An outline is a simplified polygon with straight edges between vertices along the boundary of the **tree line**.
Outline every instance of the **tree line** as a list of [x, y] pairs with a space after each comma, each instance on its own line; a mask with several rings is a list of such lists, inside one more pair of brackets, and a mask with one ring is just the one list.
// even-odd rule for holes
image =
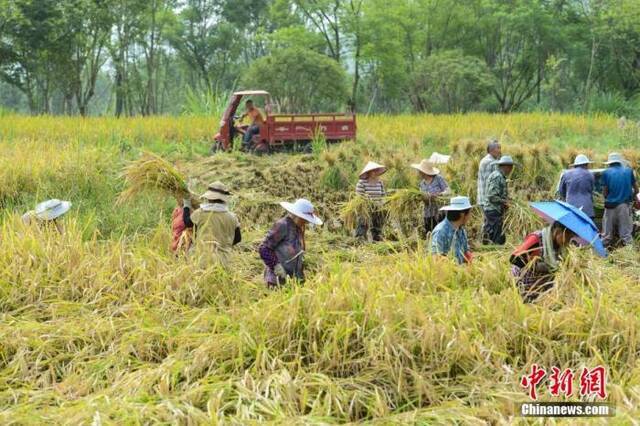
[[224, 105], [227, 93], [238, 88], [259, 88], [271, 91], [279, 109], [296, 112], [338, 109], [365, 112], [421, 112], [448, 113], [474, 111], [513, 112], [527, 110], [575, 111], [580, 112], [603, 111], [627, 116], [640, 113], [640, 2], [636, 0], [0, 0], [0, 106], [34, 114], [112, 114], [118, 116], [176, 113], [212, 113]]

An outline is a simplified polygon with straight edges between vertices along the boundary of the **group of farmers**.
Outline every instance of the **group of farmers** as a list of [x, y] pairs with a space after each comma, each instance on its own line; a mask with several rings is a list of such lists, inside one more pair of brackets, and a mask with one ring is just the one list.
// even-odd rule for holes
[[[531, 302], [553, 285], [553, 276], [564, 248], [578, 240], [586, 241], [583, 231], [595, 230], [593, 199], [596, 177], [587, 169], [592, 162], [582, 153], [561, 177], [558, 194], [562, 202], [550, 207], [540, 206], [543, 215], [552, 217], [548, 227], [527, 236], [511, 255], [512, 272], [524, 299]], [[173, 238], [171, 248], [177, 254], [186, 253], [197, 258], [201, 268], [216, 262], [226, 267], [231, 249], [242, 240], [239, 220], [229, 209], [228, 202], [233, 194], [222, 182], [212, 182], [200, 197], [198, 206], [189, 194], [177, 194], [178, 205], [172, 215]], [[448, 205], [441, 205], [440, 199], [451, 194], [449, 186], [432, 159], [410, 165], [420, 176], [419, 188], [424, 202], [424, 230], [431, 240], [428, 251], [435, 256], [452, 256], [459, 264], [470, 263], [473, 259], [465, 227], [471, 216], [473, 207], [468, 196], [452, 196]], [[305, 199], [280, 203], [286, 214], [271, 227], [257, 251], [265, 266], [264, 279], [271, 289], [280, 286], [289, 278], [304, 280], [303, 261], [305, 250], [305, 230], [307, 225], [322, 225], [322, 221], [315, 213], [313, 204]], [[487, 154], [479, 163], [477, 183], [477, 201], [483, 212], [482, 243], [503, 245], [506, 239], [503, 228], [504, 218], [510, 204], [507, 180], [515, 165], [511, 156], [502, 155], [500, 142], [491, 138], [487, 145]], [[624, 245], [632, 244], [632, 201], [636, 200], [638, 188], [633, 171], [619, 153], [611, 153], [606, 163], [608, 167], [602, 174], [601, 180], [605, 202], [603, 226], [604, 244], [610, 244], [617, 234]], [[381, 240], [384, 221], [383, 204], [386, 193], [381, 177], [387, 171], [384, 165], [369, 161], [360, 174], [354, 192], [371, 200], [372, 210], [369, 219], [359, 219], [355, 235], [362, 239]], [[58, 219], [70, 209], [71, 204], [65, 201], [48, 200], [22, 216], [26, 224], [36, 222], [62, 233], [64, 229]], [[574, 221], [553, 220], [553, 212], [544, 212], [545, 208], [559, 208], [568, 214], [561, 217], [577, 217]]]

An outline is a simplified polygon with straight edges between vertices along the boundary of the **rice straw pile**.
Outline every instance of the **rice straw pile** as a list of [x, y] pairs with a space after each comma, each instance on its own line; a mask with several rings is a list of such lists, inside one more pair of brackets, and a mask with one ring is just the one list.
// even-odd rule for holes
[[395, 191], [387, 197], [386, 208], [390, 219], [396, 221], [401, 222], [407, 218], [415, 216], [419, 210], [420, 211], [424, 203], [422, 192], [416, 188], [407, 188]]
[[[133, 161], [126, 166], [123, 171], [122, 176], [125, 182], [126, 189], [121, 192], [119, 198], [118, 202], [124, 202], [132, 199], [139, 194], [146, 191], [155, 191], [174, 196], [182, 194], [186, 197], [189, 192], [184, 175], [174, 167], [171, 163], [157, 155], [149, 152], [144, 152], [138, 160]], [[198, 200], [192, 200], [194, 203]]]
[[509, 208], [506, 211], [504, 223], [504, 231], [506, 235], [519, 239], [523, 238], [530, 233], [544, 226], [544, 222], [533, 210], [528, 204], [527, 202], [519, 198], [514, 198], [510, 200]]
[[346, 228], [350, 230], [355, 230], [360, 220], [361, 221], [368, 226], [372, 223], [372, 212], [377, 206], [369, 198], [358, 195], [355, 195], [341, 207], [340, 218]]

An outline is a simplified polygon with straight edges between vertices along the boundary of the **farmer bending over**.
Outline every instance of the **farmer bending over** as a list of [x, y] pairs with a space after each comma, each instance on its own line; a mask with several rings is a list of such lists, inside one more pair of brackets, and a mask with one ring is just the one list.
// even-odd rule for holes
[[268, 287], [273, 289], [284, 284], [288, 277], [304, 281], [303, 258], [305, 247], [305, 241], [304, 236], [307, 223], [315, 225], [322, 225], [323, 221], [314, 214], [314, 208], [311, 202], [305, 199], [297, 199], [295, 203], [281, 202], [280, 204], [288, 214], [276, 222], [270, 230], [259, 247], [259, 254], [265, 265], [264, 278]]
[[213, 263], [220, 263], [223, 267], [227, 267], [230, 253], [233, 246], [241, 241], [240, 224], [235, 214], [229, 211], [227, 203], [232, 195], [225, 185], [220, 182], [214, 182], [209, 185], [207, 191], [200, 197], [206, 201], [190, 215], [191, 205], [189, 199], [185, 199], [183, 220], [187, 228], [191, 227], [195, 229], [195, 253], [199, 257], [200, 267], [204, 268]]
[[503, 245], [507, 241], [503, 231], [504, 216], [509, 205], [509, 200], [507, 182], [507, 177], [513, 172], [514, 162], [510, 156], [503, 156], [496, 164], [499, 168], [490, 174], [485, 189], [485, 198], [484, 207], [485, 221], [483, 231], [483, 242]]
[[384, 165], [369, 161], [360, 174], [355, 190], [356, 194], [367, 198], [372, 201], [373, 207], [371, 214], [371, 221], [370, 225], [364, 218], [359, 218], [355, 236], [361, 239], [366, 239], [369, 228], [370, 229], [373, 241], [382, 241], [382, 229], [384, 225], [384, 216], [381, 210], [383, 201], [386, 194], [383, 182], [380, 180], [380, 176], [387, 171]]
[[251, 119], [251, 123], [247, 129], [243, 137], [243, 148], [248, 151], [252, 146], [252, 139], [254, 135], [259, 135], [261, 127], [264, 123], [264, 119], [259, 109], [255, 107], [252, 100], [248, 99], [245, 103], [245, 111], [240, 118], [241, 122], [245, 117], [249, 117]]
[[472, 254], [469, 247], [465, 225], [470, 220], [472, 207], [468, 197], [460, 196], [451, 198], [450, 204], [439, 209], [445, 212], [447, 216], [434, 228], [431, 238], [431, 246], [430, 251], [432, 255], [448, 256], [451, 250], [458, 264], [470, 263], [472, 260]]
[[33, 223], [39, 224], [42, 229], [55, 229], [60, 234], [64, 234], [64, 227], [59, 219], [71, 209], [71, 203], [67, 201], [61, 201], [57, 199], [51, 199], [37, 205], [34, 210], [29, 211], [22, 216], [22, 220], [25, 225], [30, 225]]
[[535, 301], [540, 295], [553, 287], [555, 274], [562, 254], [576, 234], [557, 221], [551, 225], [530, 234], [526, 237], [523, 243], [514, 250], [510, 257], [510, 262], [512, 266], [512, 274], [517, 280], [517, 286], [523, 299], [527, 303]]

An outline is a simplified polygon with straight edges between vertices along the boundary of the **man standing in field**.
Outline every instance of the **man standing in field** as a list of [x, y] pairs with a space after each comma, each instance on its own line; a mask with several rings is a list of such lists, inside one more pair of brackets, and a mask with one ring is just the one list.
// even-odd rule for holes
[[638, 187], [633, 170], [625, 165], [625, 161], [621, 154], [617, 153], [610, 153], [606, 163], [608, 167], [603, 173], [601, 179], [605, 201], [605, 209], [603, 221], [604, 235], [603, 241], [606, 247], [610, 245], [614, 242], [616, 233], [624, 245], [632, 245], [632, 203], [638, 193]]
[[[501, 156], [501, 146], [496, 138], [490, 138], [487, 145], [487, 155], [481, 160], [479, 164], [477, 184], [477, 201], [479, 206], [483, 208], [485, 201], [485, 189], [488, 178], [491, 173], [496, 170], [496, 162]], [[483, 242], [487, 244], [490, 240], [486, 237], [487, 233], [484, 225], [483, 228]], [[486, 222], [486, 214], [485, 216], [485, 224]]]
[[245, 103], [245, 113], [241, 116], [240, 121], [247, 117], [251, 118], [251, 123], [247, 129], [243, 137], [243, 147], [247, 150], [251, 148], [251, 143], [253, 136], [260, 133], [260, 129], [264, 122], [264, 119], [259, 109], [255, 107], [253, 101], [249, 98]]
[[491, 173], [487, 181], [485, 192], [485, 203], [483, 207], [485, 216], [484, 230], [485, 230], [487, 239], [492, 243], [501, 245], [505, 244], [506, 240], [503, 229], [504, 216], [508, 208], [509, 202], [507, 178], [512, 172], [514, 165], [513, 159], [509, 156], [502, 156], [496, 164], [499, 168]]
[[586, 155], [581, 154], [575, 157], [574, 163], [570, 165], [571, 169], [563, 173], [560, 182], [558, 193], [560, 199], [580, 209], [593, 220], [594, 216], [593, 195], [595, 180], [594, 176], [588, 169], [591, 162]]

